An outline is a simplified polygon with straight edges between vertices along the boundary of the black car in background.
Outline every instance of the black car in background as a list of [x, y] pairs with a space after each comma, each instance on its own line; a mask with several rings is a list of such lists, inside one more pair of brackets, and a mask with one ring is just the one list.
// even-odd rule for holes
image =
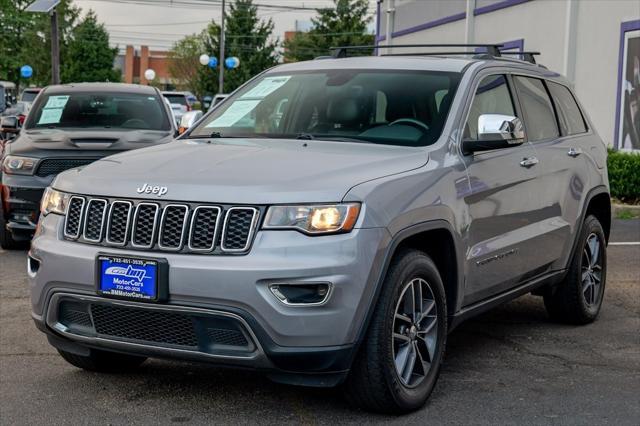
[[0, 246], [5, 249], [15, 248], [20, 241], [28, 241], [34, 233], [38, 221], [40, 200], [44, 190], [53, 180], [57, 174], [65, 170], [83, 166], [106, 156], [128, 150], [169, 142], [176, 136], [176, 127], [169, 109], [158, 90], [152, 87], [117, 83], [80, 83], [45, 87], [36, 99], [25, 121], [16, 138], [4, 144], [2, 156], [0, 219]]

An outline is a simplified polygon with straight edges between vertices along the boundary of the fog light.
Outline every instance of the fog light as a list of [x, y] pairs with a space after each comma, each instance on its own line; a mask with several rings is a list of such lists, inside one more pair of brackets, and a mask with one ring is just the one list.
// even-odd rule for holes
[[307, 283], [301, 284], [280, 283], [276, 284], [272, 284], [268, 287], [278, 300], [287, 305], [300, 306], [306, 306], [321, 305], [327, 302], [331, 292], [332, 286], [330, 283]]
[[32, 278], [34, 278], [36, 275], [39, 269], [40, 265], [40, 261], [30, 255], [28, 255], [27, 268], [28, 276]]

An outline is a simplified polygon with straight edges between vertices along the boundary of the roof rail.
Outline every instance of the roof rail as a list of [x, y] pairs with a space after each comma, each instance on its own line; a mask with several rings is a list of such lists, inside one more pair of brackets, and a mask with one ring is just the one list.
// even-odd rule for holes
[[504, 51], [500, 53], [503, 55], [521, 55], [523, 60], [530, 63], [535, 64], [537, 64], [535, 57], [537, 55], [538, 55], [542, 54], [538, 51], [526, 51], [522, 52], [514, 51]]
[[[439, 47], [444, 47], [448, 48], [453, 47], [480, 48], [485, 48], [490, 55], [494, 57], [500, 57], [501, 55], [500, 49], [504, 44], [404, 44], [400, 45], [371, 45], [349, 46], [344, 46], [332, 47], [329, 49], [333, 50], [333, 58], [343, 58], [348, 56], [348, 50], [364, 50], [382, 48], [407, 48], [426, 47], [430, 48]], [[454, 53], [457, 54], [469, 54], [467, 53]], [[450, 52], [446, 54], [452, 54]]]

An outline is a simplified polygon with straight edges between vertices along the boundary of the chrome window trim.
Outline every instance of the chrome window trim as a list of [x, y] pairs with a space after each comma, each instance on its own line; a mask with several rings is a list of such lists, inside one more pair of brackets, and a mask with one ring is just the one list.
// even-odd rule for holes
[[[182, 249], [184, 241], [184, 236], [186, 228], [187, 223], [189, 223], [189, 206], [184, 204], [166, 204], [163, 208], [159, 226], [158, 227], [158, 247], [163, 250], [170, 251], [179, 251]], [[179, 207], [185, 209], [185, 215], [183, 220], [181, 233], [180, 236], [180, 241], [178, 247], [167, 247], [162, 244], [162, 237], [164, 228], [164, 224], [167, 212], [170, 207]]]
[[[84, 216], [83, 239], [87, 241], [97, 243], [101, 241], [104, 230], [105, 221], [107, 210], [108, 205], [108, 201], [104, 199], [96, 198], [92, 198], [87, 202]], [[104, 203], [104, 206], [102, 212], [102, 217], [100, 223], [100, 234], [97, 239], [87, 238], [87, 224], [88, 226], [87, 218], [90, 208], [91, 204], [95, 202]]]
[[[116, 246], [125, 246], [128, 241], [128, 236], [130, 224], [132, 216], [133, 207], [133, 203], [129, 201], [125, 200], [119, 200], [119, 199], [112, 202], [109, 208], [109, 212], [106, 227], [105, 237], [105, 241], [109, 244]], [[109, 239], [109, 233], [112, 220], [113, 210], [115, 205], [120, 203], [121, 204], [127, 204], [129, 208], [127, 215], [127, 219], [125, 227], [125, 235], [123, 243], [118, 242], [114, 242]]]
[[[141, 202], [137, 204], [133, 218], [133, 222], [131, 236], [131, 246], [135, 248], [139, 248], [148, 249], [153, 247], [156, 234], [156, 224], [158, 217], [160, 206], [155, 203], [145, 202]], [[145, 205], [154, 206], [155, 210], [152, 228], [152, 232], [151, 243], [148, 245], [143, 245], [135, 243], [135, 239], [137, 224], [137, 219], [139, 215], [139, 211], [140, 207]]]
[[[74, 195], [69, 198], [69, 201], [66, 207], [65, 214], [65, 219], [63, 231], [63, 235], [68, 238], [74, 239], [78, 239], [83, 230], [83, 226], [84, 210], [86, 203], [86, 199], [83, 197]], [[71, 204], [74, 199], [80, 199], [82, 202], [79, 215], [79, 220], [77, 234], [75, 235], [67, 233], [67, 226], [69, 217], [68, 212]]]
[[[218, 234], [221, 220], [222, 210], [219, 206], [207, 205], [200, 205], [193, 210], [191, 220], [189, 226], [189, 233], [187, 245], [188, 249], [195, 252], [209, 252], [215, 249], [216, 242], [216, 238]], [[210, 209], [217, 210], [216, 222], [215, 224], [214, 233], [211, 246], [205, 249], [192, 247], [192, 239], [194, 227], [195, 219], [197, 216], [197, 212], [201, 209]]]
[[[235, 206], [230, 208], [226, 211], [222, 231], [221, 243], [220, 247], [223, 252], [234, 253], [244, 252], [248, 249], [252, 242], [253, 236], [255, 232], [257, 224], [259, 213], [259, 209], [252, 207], [247, 207]], [[247, 238], [247, 241], [244, 247], [240, 249], [229, 249], [225, 248], [226, 232], [227, 225], [230, 215], [230, 213], [235, 210], [249, 210], [253, 212], [253, 215]]]

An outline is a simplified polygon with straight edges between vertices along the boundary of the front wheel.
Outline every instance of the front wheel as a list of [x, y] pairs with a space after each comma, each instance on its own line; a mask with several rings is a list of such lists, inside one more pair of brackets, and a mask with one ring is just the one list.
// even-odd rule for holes
[[405, 413], [421, 408], [433, 390], [438, 377], [445, 350], [447, 327], [446, 300], [442, 281], [434, 262], [425, 254], [414, 249], [400, 253], [394, 260], [387, 275], [364, 342], [361, 347], [345, 386], [346, 398], [368, 410], [386, 413]]
[[600, 223], [595, 216], [590, 215], [585, 220], [579, 238], [577, 248], [573, 256], [567, 275], [563, 281], [554, 288], [550, 288], [544, 296], [544, 304], [551, 318], [564, 322], [576, 324], [585, 324], [593, 322], [597, 317], [601, 308], [605, 290], [607, 261], [606, 254], [606, 242], [604, 232]]

